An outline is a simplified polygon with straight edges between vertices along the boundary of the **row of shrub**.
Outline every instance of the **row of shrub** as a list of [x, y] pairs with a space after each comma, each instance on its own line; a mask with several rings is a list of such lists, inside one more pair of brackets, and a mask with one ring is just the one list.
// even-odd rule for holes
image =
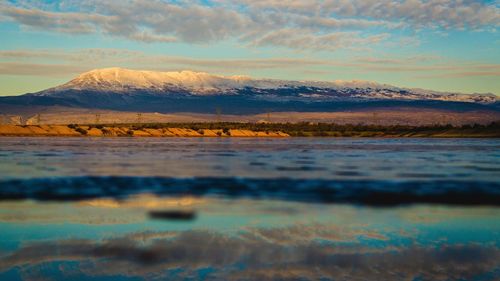
[[[398, 125], [376, 125], [354, 124], [316, 123], [305, 122], [295, 123], [254, 123], [232, 122], [197, 122], [193, 123], [144, 123], [101, 125], [89, 125], [89, 129], [94, 128], [106, 130], [104, 127], [112, 127], [116, 126], [129, 128], [128, 135], [133, 135], [133, 131], [147, 128], [154, 129], [170, 128], [174, 127], [194, 130], [203, 135], [205, 129], [216, 130], [222, 130], [221, 134], [230, 135], [230, 129], [241, 129], [270, 132], [271, 131], [281, 131], [293, 136], [366, 136], [389, 135], [418, 134], [433, 134], [446, 131], [469, 132], [500, 132], [500, 122], [493, 122], [487, 125], [475, 124], [470, 125], [454, 126], [450, 124], [446, 125], [430, 125], [420, 126]], [[85, 135], [86, 131], [75, 124], [70, 124], [69, 127]]]
[[67, 125], [67, 127], [72, 129], [74, 130], [82, 135], [87, 135], [88, 131], [80, 127], [78, 126], [80, 125], [74, 124], [71, 124]]
[[222, 129], [224, 133], [228, 133], [230, 129], [244, 129], [258, 131], [275, 131], [292, 132], [296, 131], [309, 132], [348, 131], [359, 132], [366, 131], [389, 132], [393, 132], [412, 131], [416, 132], [423, 131], [434, 131], [454, 129], [464, 130], [471, 129], [500, 129], [500, 122], [493, 122], [487, 125], [475, 124], [470, 125], [454, 126], [450, 124], [444, 125], [437, 124], [435, 125], [413, 126], [409, 125], [376, 125], [354, 124], [318, 123], [303, 122], [295, 123], [255, 123], [233, 122], [196, 122], [192, 123], [152, 123], [130, 124], [116, 124], [107, 126], [127, 126], [134, 130], [139, 130], [144, 128], [157, 129], [172, 127], [191, 129], [197, 131], [205, 129], [209, 129], [213, 130]]

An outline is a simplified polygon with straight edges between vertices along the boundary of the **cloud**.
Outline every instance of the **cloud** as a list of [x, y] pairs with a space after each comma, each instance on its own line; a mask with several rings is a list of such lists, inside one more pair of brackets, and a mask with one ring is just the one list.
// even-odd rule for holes
[[[418, 279], [427, 280], [472, 279], [489, 274], [495, 274], [500, 256], [500, 250], [495, 245], [464, 244], [420, 246], [416, 245], [402, 246], [371, 247], [357, 243], [336, 243], [327, 239], [336, 234], [330, 229], [320, 228], [314, 231], [315, 226], [304, 230], [297, 228], [290, 230], [285, 228], [249, 230], [236, 234], [224, 234], [217, 232], [198, 230], [180, 232], [136, 233], [102, 241], [82, 240], [63, 240], [25, 244], [18, 249], [0, 257], [0, 271], [5, 271], [15, 267], [22, 273], [31, 271], [53, 262], [60, 264], [57, 268], [63, 276], [74, 274], [91, 276], [125, 276], [153, 279], [181, 280], [197, 275], [201, 269], [211, 269], [205, 273], [208, 280], [300, 280], [336, 279], [343, 280], [391, 280], [400, 279], [413, 280]], [[269, 236], [282, 237], [282, 233], [294, 233], [278, 243], [274, 240], [269, 240]], [[310, 238], [320, 234], [328, 240]]]
[[[9, 5], [0, 6], [0, 13], [23, 26], [38, 30], [53, 31], [74, 34], [102, 33], [144, 42], [171, 42], [180, 41], [192, 43], [202, 43], [225, 39], [231, 35], [234, 36], [246, 27], [245, 18], [237, 12], [215, 7], [207, 7], [199, 5], [178, 5], [157, 1], [131, 1], [125, 2], [95, 1], [93, 11], [70, 12], [56, 11], [46, 11], [35, 8], [20, 8]], [[78, 10], [85, 9], [82, 5]]]
[[283, 13], [300, 14], [304, 15], [328, 17], [337, 16], [343, 18], [357, 18], [368, 19], [372, 21], [384, 21], [389, 22], [396, 26], [409, 26], [413, 28], [422, 28], [426, 27], [433, 28], [459, 29], [468, 28], [473, 29], [487, 26], [498, 27], [500, 23], [500, 16], [498, 2], [494, 1], [490, 3], [477, 1], [430, 0], [328, 0], [324, 1], [316, 0], [290, 0], [286, 1], [266, 0], [239, 0], [241, 4], [259, 11], [264, 10], [278, 11]]
[[179, 41], [174, 37], [170, 36], [166, 36], [156, 35], [148, 32], [142, 31], [144, 32], [139, 32], [133, 33], [129, 36], [130, 38], [131, 39], [148, 43], [155, 42], [170, 43]]
[[[238, 75], [257, 70], [292, 70], [307, 73], [324, 75], [340, 71], [401, 73], [403, 72], [413, 74], [415, 78], [426, 79], [430, 78], [483, 77], [499, 76], [500, 64], [465, 61], [448, 60], [444, 58], [432, 55], [420, 55], [408, 57], [386, 57], [382, 56], [374, 57], [365, 56], [339, 60], [322, 60], [311, 58], [286, 58], [282, 57], [239, 59], [204, 59], [176, 56], [149, 54], [143, 52], [123, 49], [83, 49], [70, 51], [61, 49], [25, 49], [23, 50], [0, 50], [0, 75], [62, 76], [73, 76], [92, 69], [103, 67], [118, 66], [139, 69], [164, 71], [177, 70], [191, 70], [212, 72], [230, 75]], [[314, 41], [313, 37], [291, 34], [292, 35], [278, 34], [267, 38], [254, 44], [260, 45], [273, 44], [267, 41], [283, 41], [279, 44], [317, 44], [316, 48], [322, 48], [331, 49], [335, 48], [336, 41], [351, 40], [348, 34], [337, 37], [324, 38], [323, 41]], [[365, 38], [366, 41], [380, 40], [376, 38]]]
[[[393, 29], [410, 30], [426, 29], [435, 30], [441, 29], [472, 30], [488, 29], [495, 30], [500, 24], [500, 15], [498, 5], [471, 1], [433, 0], [403, 0], [399, 1], [385, 0], [381, 1], [365, 0], [348, 1], [344, 0], [312, 1], [308, 0], [288, 1], [229, 1], [223, 0], [203, 2], [193, 1], [180, 2], [148, 1], [105, 1], [88, 0], [86, 1], [62, 1], [44, 5], [28, 2], [21, 4], [0, 4], [0, 20], [14, 22], [25, 28], [37, 30], [74, 34], [87, 34], [98, 33], [148, 43], [169, 43], [178, 42], [202, 44], [230, 40], [254, 46], [275, 46], [293, 49], [324, 50], [330, 51], [342, 48], [359, 48], [368, 44], [377, 44], [389, 39], [388, 33]], [[403, 45], [408, 44], [408, 37], [402, 37], [400, 42], [395, 37], [393, 42]]]
[[313, 35], [310, 33], [297, 29], [283, 29], [268, 33], [268, 34], [253, 41], [251, 45], [260, 46], [284, 46], [289, 48], [302, 49], [328, 50], [332, 51], [338, 49], [351, 48], [355, 46], [364, 46], [372, 44], [376, 44], [391, 37], [386, 33], [364, 37], [362, 37], [358, 32], [339, 32], [322, 35]]
[[0, 75], [21, 75], [44, 76], [61, 76], [66, 75], [69, 73], [79, 73], [88, 70], [84, 67], [76, 65], [62, 64], [47, 64], [27, 63], [5, 62], [0, 62]]
[[35, 29], [42, 30], [55, 31], [64, 33], [81, 34], [86, 34], [94, 32], [93, 23], [103, 18], [101, 15], [87, 15], [79, 13], [60, 13], [48, 12], [35, 9], [25, 9], [4, 5], [0, 6], [0, 10], [4, 16], [8, 17], [24, 26], [28, 26]]
[[32, 62], [36, 60], [62, 61], [71, 62], [102, 61], [102, 60], [119, 62], [131, 57], [137, 57], [143, 55], [142, 52], [120, 49], [102, 49], [98, 48], [92, 49], [83, 49], [72, 51], [54, 48], [56, 49], [27, 49], [5, 50], [0, 50], [0, 59], [7, 60], [11, 60], [15, 62], [19, 62], [25, 60]]
[[427, 55], [418, 55], [414, 56], [407, 56], [402, 58], [392, 57], [359, 57], [352, 60], [360, 63], [373, 64], [388, 64], [403, 65], [419, 63], [426, 62], [439, 61], [443, 59], [439, 56]]
[[482, 71], [478, 70], [478, 71], [456, 72], [432, 75], [421, 75], [417, 77], [422, 78], [429, 79], [440, 78], [460, 78], [481, 77], [500, 77], [500, 70], [494, 71]]
[[33, 75], [42, 76], [65, 75], [73, 75], [99, 67], [120, 66], [152, 70], [176, 70], [191, 69], [205, 71], [218, 71], [237, 70], [241, 71], [267, 69], [299, 69], [303, 68], [329, 65], [330, 63], [323, 60], [303, 58], [267, 58], [245, 59], [202, 59], [174, 56], [146, 54], [142, 52], [119, 49], [84, 49], [72, 51], [54, 49], [50, 50], [38, 49], [26, 49], [24, 50], [0, 50], [0, 75]]

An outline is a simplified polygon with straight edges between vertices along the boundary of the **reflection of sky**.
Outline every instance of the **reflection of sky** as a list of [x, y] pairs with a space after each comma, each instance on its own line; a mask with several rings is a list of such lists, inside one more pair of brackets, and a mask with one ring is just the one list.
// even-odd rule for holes
[[[208, 276], [237, 278], [238, 272], [259, 280], [265, 280], [287, 267], [298, 276], [314, 279], [320, 275], [347, 274], [348, 270], [343, 267], [346, 262], [359, 267], [361, 272], [350, 272], [356, 276], [371, 272], [375, 280], [391, 276], [371, 271], [371, 265], [411, 276], [437, 280], [448, 273], [474, 280], [464, 268], [469, 267], [470, 274], [498, 276], [499, 257], [500, 209], [492, 207], [467, 207], [415, 206], [392, 208], [372, 208], [343, 205], [321, 205], [274, 201], [174, 198], [161, 198], [143, 195], [124, 201], [103, 199], [73, 203], [4, 202], [0, 204], [0, 252], [3, 256], [0, 260], [0, 279], [18, 275], [22, 276], [39, 275], [62, 281], [70, 273], [78, 280], [86, 280], [85, 276], [102, 278], [119, 275], [144, 278], [148, 276], [186, 276], [204, 274]], [[192, 221], [172, 221], [152, 220], [147, 217], [147, 211], [153, 209], [171, 209], [196, 210], [198, 217]], [[428, 264], [414, 261], [423, 258], [440, 264], [441, 269], [437, 270]], [[110, 268], [92, 271], [102, 262]], [[329, 269], [329, 263], [339, 265], [334, 269]], [[456, 266], [463, 269], [452, 269]]]

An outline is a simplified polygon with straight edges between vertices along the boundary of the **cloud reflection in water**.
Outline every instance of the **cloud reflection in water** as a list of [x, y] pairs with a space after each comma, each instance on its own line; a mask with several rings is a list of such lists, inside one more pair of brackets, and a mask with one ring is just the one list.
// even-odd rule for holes
[[[357, 280], [494, 280], [500, 276], [500, 253], [498, 237], [498, 207], [467, 207], [417, 206], [383, 209], [340, 205], [304, 204], [293, 202], [271, 201], [176, 198], [163, 198], [150, 195], [141, 195], [126, 200], [98, 199], [79, 202], [57, 203], [7, 202], [0, 203], [0, 223], [4, 232], [0, 233], [2, 243], [15, 239], [17, 244], [0, 252], [0, 279], [10, 276], [22, 277], [28, 281], [48, 277], [52, 280], [129, 280], [181, 280], [192, 279], [217, 280]], [[200, 216], [194, 221], [149, 220], [147, 213], [162, 207], [195, 210]], [[28, 225], [34, 228], [29, 237], [22, 229]], [[80, 224], [91, 233], [78, 232]], [[13, 216], [19, 209], [24, 213]]]
[[[211, 269], [206, 279], [221, 280], [314, 280], [325, 278], [333, 280], [412, 280], [419, 278], [426, 280], [456, 280], [460, 279], [473, 280], [478, 277], [498, 274], [500, 255], [500, 250], [496, 247], [474, 244], [464, 244], [440, 246], [423, 246], [419, 245], [378, 247], [372, 247], [353, 242], [345, 244], [323, 239], [309, 239], [311, 229], [306, 228], [303, 236], [299, 228], [295, 229], [296, 235], [287, 235], [291, 229], [247, 230], [236, 235], [230, 235], [212, 231], [193, 230], [175, 233], [171, 232], [128, 235], [102, 241], [80, 240], [75, 239], [28, 244], [0, 259], [0, 271], [5, 271], [15, 267], [20, 271], [44, 266], [48, 263], [60, 262], [59, 271], [76, 270], [80, 274], [96, 277], [117, 276], [139, 277], [146, 279], [183, 279], [200, 274], [203, 269]], [[69, 267], [65, 265], [78, 260], [79, 267]], [[317, 232], [325, 237], [336, 233], [324, 233], [325, 228]], [[274, 243], [277, 239], [282, 243]]]

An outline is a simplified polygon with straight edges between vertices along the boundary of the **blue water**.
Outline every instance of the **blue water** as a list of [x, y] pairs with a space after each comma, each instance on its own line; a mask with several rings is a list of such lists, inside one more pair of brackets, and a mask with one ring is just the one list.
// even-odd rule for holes
[[[0, 280], [351, 280], [500, 280], [500, 141], [488, 139], [380, 139], [292, 138], [288, 139], [186, 138], [0, 138], [0, 219]], [[164, 214], [153, 218], [152, 213]]]
[[500, 180], [500, 141], [495, 139], [379, 139], [367, 138], [363, 139], [337, 138], [288, 138], [284, 139], [208, 138], [5, 138], [0, 138], [0, 174], [2, 179], [13, 178], [30, 178], [72, 176], [108, 176], [212, 177], [217, 176], [266, 178], [357, 179], [428, 179], [481, 180], [496, 181]]

